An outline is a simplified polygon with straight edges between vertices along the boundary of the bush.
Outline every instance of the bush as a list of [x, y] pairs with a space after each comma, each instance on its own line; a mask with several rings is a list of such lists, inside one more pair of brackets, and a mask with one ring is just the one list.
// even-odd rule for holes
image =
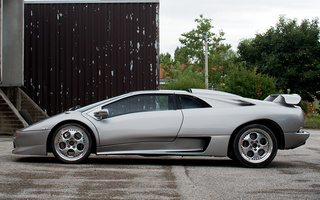
[[173, 76], [171, 80], [166, 84], [163, 86], [161, 86], [161, 89], [172, 90], [187, 90], [191, 88], [195, 88], [204, 89], [205, 87], [204, 77], [201, 73], [194, 71], [192, 71], [192, 66], [190, 66], [184, 69], [179, 68], [175, 71], [171, 71], [173, 72]]
[[308, 114], [306, 114], [305, 118], [306, 122], [305, 124], [305, 128], [320, 128], [320, 115]]
[[301, 101], [299, 104], [300, 108], [301, 107], [305, 114], [307, 114], [309, 112], [308, 107], [308, 102], [306, 101]]
[[276, 84], [275, 80], [267, 75], [264, 75], [260, 73], [257, 73], [257, 68], [255, 68], [251, 71], [243, 67], [236, 67], [227, 74], [225, 78], [224, 83], [220, 89], [220, 90], [231, 93], [239, 95], [244, 97], [258, 99], [265, 99], [268, 95], [279, 92], [276, 89]]

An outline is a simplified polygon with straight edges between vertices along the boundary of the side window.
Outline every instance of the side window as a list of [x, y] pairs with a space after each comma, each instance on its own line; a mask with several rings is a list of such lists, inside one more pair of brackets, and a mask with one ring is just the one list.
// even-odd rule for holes
[[172, 110], [173, 108], [173, 95], [165, 95], [150, 94], [146, 95], [138, 95], [129, 97], [112, 103], [102, 107], [102, 109], [108, 109], [109, 111], [109, 117], [119, 116], [120, 115], [139, 112], [155, 111], [168, 110]]
[[185, 109], [202, 108], [211, 107], [210, 105], [203, 101], [195, 97], [183, 95], [181, 95], [180, 94], [179, 99], [181, 105], [181, 109]]

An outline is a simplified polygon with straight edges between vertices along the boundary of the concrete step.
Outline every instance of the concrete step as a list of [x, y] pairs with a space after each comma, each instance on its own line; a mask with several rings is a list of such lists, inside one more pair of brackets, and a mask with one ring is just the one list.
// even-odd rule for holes
[[16, 131], [22, 128], [16, 127], [3, 127], [5, 128], [0, 128], [0, 132], [2, 136], [3, 135], [13, 136]]
[[0, 134], [3, 135], [12, 135], [14, 134], [16, 130], [20, 129], [26, 126], [27, 124], [24, 122], [19, 113], [16, 109], [12, 104], [8, 98], [3, 92], [0, 88]]
[[[0, 91], [0, 134], [13, 134], [17, 130], [27, 126], [31, 124], [47, 118], [49, 116], [44, 112], [43, 112], [39, 106], [19, 88], [13, 88], [8, 87], [6, 88], [1, 88]], [[19, 110], [16, 108], [18, 106]]]

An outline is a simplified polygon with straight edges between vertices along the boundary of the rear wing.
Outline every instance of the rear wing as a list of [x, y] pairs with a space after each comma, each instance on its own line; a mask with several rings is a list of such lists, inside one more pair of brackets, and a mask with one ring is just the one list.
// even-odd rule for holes
[[272, 94], [268, 96], [264, 101], [268, 101], [276, 103], [280, 103], [284, 104], [293, 105], [299, 104], [301, 100], [301, 97], [297, 94]]

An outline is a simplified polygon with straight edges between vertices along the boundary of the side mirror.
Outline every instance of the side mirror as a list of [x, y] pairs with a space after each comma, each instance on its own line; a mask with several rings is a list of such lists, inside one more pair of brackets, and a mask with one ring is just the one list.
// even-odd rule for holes
[[102, 119], [107, 118], [109, 115], [109, 111], [106, 109], [102, 110], [99, 111], [94, 113], [94, 116], [101, 120]]

